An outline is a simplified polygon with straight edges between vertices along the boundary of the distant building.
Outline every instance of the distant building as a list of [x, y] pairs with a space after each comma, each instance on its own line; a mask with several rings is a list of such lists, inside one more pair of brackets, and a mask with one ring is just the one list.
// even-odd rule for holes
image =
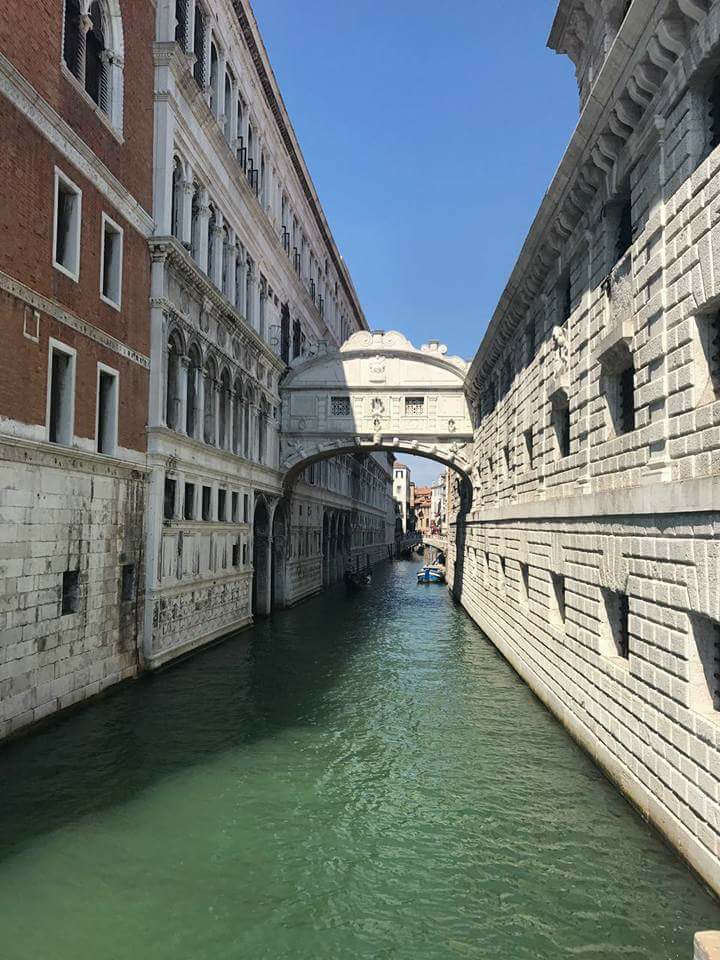
[[393, 496], [396, 506], [396, 513], [399, 520], [398, 531], [402, 534], [406, 534], [410, 528], [409, 520], [411, 515], [411, 506], [412, 496], [411, 489], [412, 485], [410, 468], [396, 460], [393, 465]]
[[415, 487], [414, 502], [415, 529], [418, 534], [423, 535], [430, 533], [431, 521], [432, 488], [428, 486], [423, 487]]
[[447, 508], [447, 469], [433, 482], [431, 487], [430, 532], [436, 534], [441, 534], [446, 530]]

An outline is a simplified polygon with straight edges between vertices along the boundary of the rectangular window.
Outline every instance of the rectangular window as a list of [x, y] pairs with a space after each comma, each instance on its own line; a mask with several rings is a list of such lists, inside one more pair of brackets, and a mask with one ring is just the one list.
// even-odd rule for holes
[[424, 413], [424, 397], [405, 397], [405, 416], [422, 416]]
[[243, 566], [247, 564], [247, 547], [246, 543], [242, 543], [242, 562]]
[[619, 375], [619, 411], [620, 415], [619, 420], [620, 428], [623, 433], [629, 432], [635, 429], [635, 417], [634, 386], [635, 374], [634, 367], [630, 366]]
[[565, 577], [559, 574], [551, 573], [551, 582], [556, 618], [560, 624], [564, 624], [566, 617], [566, 602], [565, 597], [566, 593], [565, 584]]
[[629, 655], [629, 599], [627, 594], [606, 589], [602, 589], [602, 594], [605, 607], [607, 627], [612, 644], [609, 650], [610, 655], [628, 659]]
[[102, 234], [100, 284], [101, 299], [119, 309], [121, 304], [122, 282], [123, 230], [103, 212], [102, 217]]
[[555, 434], [557, 454], [560, 459], [568, 456], [570, 452], [570, 416], [569, 401], [567, 396], [562, 390], [554, 395], [552, 402], [552, 423]]
[[55, 167], [55, 187], [53, 241], [53, 266], [75, 281], [79, 280], [80, 258], [81, 216], [82, 193], [79, 188], [68, 178]]
[[696, 320], [698, 345], [696, 352], [696, 405], [700, 406], [713, 401], [720, 396], [720, 311], [710, 314], [698, 316]]
[[231, 514], [232, 522], [236, 523], [239, 522], [239, 494], [236, 492], [232, 492], [231, 497]]
[[195, 483], [185, 482], [184, 489], [184, 498], [183, 515], [185, 520], [192, 520], [195, 516]]
[[226, 490], [221, 488], [222, 489], [218, 489], [217, 501], [218, 505], [218, 520], [222, 522], [226, 521], [226, 501], [227, 499]]
[[62, 578], [61, 613], [62, 616], [77, 612], [79, 608], [79, 570], [65, 571]]
[[349, 397], [335, 396], [331, 396], [331, 407], [330, 414], [334, 417], [351, 417], [351, 405]]
[[121, 580], [121, 602], [133, 601], [135, 594], [135, 564], [128, 563], [122, 565]]
[[528, 468], [532, 469], [534, 465], [533, 454], [533, 432], [532, 427], [524, 431], [524, 437], [526, 456], [526, 463]]
[[112, 456], [116, 453], [117, 439], [118, 411], [118, 376], [117, 371], [98, 363], [96, 426], [96, 446], [99, 453]]
[[48, 440], [53, 443], [71, 445], [73, 441], [74, 427], [74, 398], [76, 354], [74, 350], [51, 339], [49, 344], [48, 389], [46, 422], [48, 427]]
[[505, 463], [505, 467], [506, 473], [510, 474], [511, 466], [511, 449], [510, 444], [505, 444], [503, 450], [504, 459]]
[[174, 519], [175, 513], [176, 481], [167, 477], [165, 478], [164, 495], [164, 518], [167, 520]]
[[240, 544], [237, 540], [232, 546], [232, 566], [235, 567], [239, 566], [240, 552]]
[[204, 485], [202, 488], [202, 520], [207, 521], [211, 520], [211, 494], [212, 492], [210, 487]]
[[249, 495], [244, 493], [243, 498], [243, 522], [248, 524], [249, 520]]

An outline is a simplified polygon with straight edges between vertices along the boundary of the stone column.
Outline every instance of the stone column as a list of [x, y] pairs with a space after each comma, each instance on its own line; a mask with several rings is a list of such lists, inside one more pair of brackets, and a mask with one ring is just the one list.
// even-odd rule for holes
[[192, 180], [183, 180], [181, 186], [180, 194], [181, 202], [181, 208], [179, 212], [180, 234], [181, 241], [189, 250], [191, 245], [192, 231], [192, 200], [194, 192], [194, 185]]
[[227, 257], [226, 270], [226, 297], [230, 303], [235, 304], [236, 300], [236, 265], [237, 253], [235, 245], [235, 236], [234, 231], [228, 229], [228, 249], [222, 254]]
[[176, 431], [183, 434], [187, 434], [187, 398], [188, 382], [190, 359], [187, 355], [179, 358], [178, 383], [178, 422], [175, 427]]
[[229, 409], [229, 413], [227, 425], [228, 435], [228, 442], [227, 447], [231, 452], [236, 453], [235, 435], [236, 423], [236, 402], [237, 394], [235, 390], [231, 388], [228, 399]]
[[208, 202], [207, 191], [203, 189], [201, 192], [199, 208], [198, 223], [198, 249], [197, 264], [204, 272], [209, 274], [208, 253], [208, 227], [210, 214], [210, 210]]
[[208, 263], [208, 275], [215, 285], [220, 289], [222, 286], [222, 259], [224, 251], [223, 238], [223, 221], [222, 214], [216, 210], [216, 221], [213, 230], [213, 238], [212, 263]]

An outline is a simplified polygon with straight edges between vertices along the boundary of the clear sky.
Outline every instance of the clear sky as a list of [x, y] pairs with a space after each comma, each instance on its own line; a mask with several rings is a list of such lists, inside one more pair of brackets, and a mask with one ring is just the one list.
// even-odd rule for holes
[[[541, 200], [577, 121], [577, 91], [572, 63], [545, 48], [557, 0], [454, 0], [446, 4], [424, 0], [302, 0], [254, 0], [254, 9], [278, 82], [338, 247], [348, 265], [371, 329], [399, 329], [418, 345], [430, 338], [442, 339], [452, 353], [470, 359], [475, 352]], [[438, 472], [438, 465], [426, 462], [418, 482], [425, 483]]]

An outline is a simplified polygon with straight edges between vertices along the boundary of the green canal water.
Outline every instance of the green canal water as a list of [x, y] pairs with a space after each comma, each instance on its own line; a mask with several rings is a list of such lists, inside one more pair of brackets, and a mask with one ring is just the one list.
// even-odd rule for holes
[[349, 598], [338, 588], [151, 678], [142, 680], [0, 751], [0, 959], [5, 960], [409, 960], [555, 960], [623, 957], [690, 960], [693, 931], [720, 926], [720, 909], [655, 833], [642, 822], [522, 684], [442, 587], [416, 587], [414, 563], [381, 567], [369, 592]]

